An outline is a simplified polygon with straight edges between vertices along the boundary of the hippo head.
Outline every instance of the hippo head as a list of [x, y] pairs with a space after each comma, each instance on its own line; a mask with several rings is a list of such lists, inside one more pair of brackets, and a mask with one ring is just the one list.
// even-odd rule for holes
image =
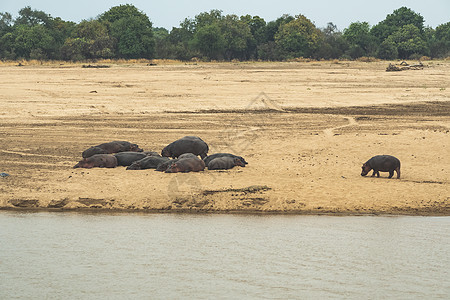
[[369, 173], [372, 168], [366, 163], [365, 162], [362, 166], [362, 169], [361, 176], [365, 176]]
[[245, 163], [239, 158], [236, 157], [234, 160], [234, 165], [237, 166], [245, 167]]
[[137, 162], [133, 162], [131, 165], [126, 168], [126, 170], [140, 170], [141, 168], [139, 163]]
[[161, 153], [161, 156], [166, 157], [171, 157], [171, 153], [169, 149], [169, 146], [167, 146], [164, 148], [163, 149]]
[[84, 158], [84, 159], [78, 162], [73, 168], [93, 168], [94, 165], [92, 161], [88, 159]]
[[136, 144], [131, 144], [130, 147], [130, 151], [137, 152], [143, 152], [143, 149], [139, 148], [140, 147]]
[[177, 163], [175, 163], [171, 164], [166, 170], [165, 173], [176, 173], [180, 171], [179, 167]]

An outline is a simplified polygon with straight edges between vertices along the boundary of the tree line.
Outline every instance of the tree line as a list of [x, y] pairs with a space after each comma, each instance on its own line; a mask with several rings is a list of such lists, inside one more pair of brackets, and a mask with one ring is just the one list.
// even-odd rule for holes
[[219, 10], [204, 11], [193, 18], [185, 20], [171, 30], [159, 27], [154, 28], [148, 16], [133, 5], [128, 4], [113, 7], [95, 18], [77, 23], [66, 21], [30, 7], [21, 8], [15, 20], [9, 12], [0, 12], [0, 60], [32, 59], [45, 60], [69, 60], [74, 61], [104, 59], [166, 59], [189, 60], [193, 59], [210, 60], [265, 60], [280, 61], [302, 57], [316, 59], [356, 59], [362, 57], [374, 57], [382, 59], [414, 59], [426, 56], [433, 58], [444, 58], [450, 56], [450, 21], [434, 28], [424, 27], [424, 18], [419, 14], [406, 7], [402, 7], [387, 15], [385, 19], [372, 27], [368, 22], [353, 22], [341, 32], [333, 23], [328, 23], [325, 28], [317, 28], [312, 21], [303, 15], [284, 15], [273, 21], [267, 22], [259, 16], [243, 15], [225, 15]]

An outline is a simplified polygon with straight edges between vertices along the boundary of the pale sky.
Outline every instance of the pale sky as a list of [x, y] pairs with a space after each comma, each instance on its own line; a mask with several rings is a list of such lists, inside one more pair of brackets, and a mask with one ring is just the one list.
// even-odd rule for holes
[[408, 7], [425, 18], [425, 26], [430, 26], [434, 28], [439, 25], [450, 21], [450, 0], [377, 0], [373, 1], [353, 0], [311, 0], [305, 1], [285, 0], [269, 1], [253, 0], [249, 1], [233, 0], [193, 0], [189, 1], [173, 0], [130, 0], [126, 1], [104, 0], [79, 0], [75, 1], [47, 0], [0, 0], [0, 12], [10, 12], [15, 18], [20, 9], [30, 5], [32, 9], [41, 10], [55, 17], [60, 17], [64, 20], [78, 22], [84, 19], [94, 18], [114, 6], [122, 4], [132, 4], [145, 13], [153, 23], [153, 27], [163, 27], [169, 30], [177, 26], [186, 18], [193, 18], [197, 14], [215, 9], [221, 9], [224, 15], [229, 14], [235, 14], [239, 16], [248, 14], [257, 15], [270, 22], [285, 14], [295, 15], [302, 14], [311, 20], [317, 27], [322, 28], [329, 22], [333, 22], [341, 30], [348, 27], [350, 23], [358, 21], [367, 21], [372, 26], [385, 19], [386, 15], [403, 6]]

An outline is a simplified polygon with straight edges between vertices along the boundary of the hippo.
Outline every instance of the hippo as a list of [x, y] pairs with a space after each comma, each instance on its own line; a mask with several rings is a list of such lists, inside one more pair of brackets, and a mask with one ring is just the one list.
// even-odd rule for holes
[[151, 169], [155, 169], [161, 164], [171, 159], [165, 157], [149, 156], [148, 156], [140, 160], [134, 162], [129, 166], [125, 169], [128, 170], [138, 170]]
[[139, 152], [143, 152], [143, 148], [141, 150], [137, 144], [133, 144], [129, 142], [123, 141], [113, 141], [111, 142], [105, 143], [95, 146], [91, 147], [84, 151], [83, 150], [82, 156], [83, 158], [87, 158], [93, 155], [98, 154], [109, 154], [123, 152], [128, 151]]
[[202, 159], [207, 156], [209, 149], [208, 145], [200, 138], [195, 136], [186, 136], [173, 142], [168, 145], [162, 150], [161, 155], [167, 157], [178, 158], [181, 154], [188, 153], [192, 153], [195, 155], [199, 155]]
[[221, 157], [228, 157], [237, 158], [243, 163], [243, 167], [245, 167], [246, 164], [248, 164], [243, 157], [228, 153], [214, 153], [216, 154], [209, 155], [203, 159], [206, 165], [208, 166], [210, 161], [216, 158]]
[[127, 151], [125, 152], [120, 152], [113, 155], [117, 158], [117, 159], [118, 166], [129, 166], [134, 162], [138, 160], [140, 160], [148, 156], [143, 152], [139, 152]]
[[238, 166], [245, 167], [245, 164], [237, 157], [233, 157], [226, 156], [222, 157], [218, 157], [213, 159], [209, 161], [208, 165], [207, 165], [209, 170], [221, 170], [230, 169], [234, 167], [234, 166]]
[[397, 179], [401, 178], [400, 177], [400, 161], [396, 157], [389, 155], [378, 155], [373, 157], [363, 164], [362, 169], [361, 176], [366, 176], [369, 172], [369, 171], [373, 169], [372, 178], [376, 175], [380, 178], [379, 172], [389, 172], [389, 177], [387, 178], [392, 178], [395, 169], [397, 175]]
[[117, 159], [114, 155], [106, 154], [96, 154], [92, 156], [87, 158], [84, 158], [76, 164], [73, 168], [92, 168], [96, 167], [103, 168], [113, 168], [117, 167]]
[[205, 169], [205, 165], [204, 161], [198, 158], [194, 158], [190, 157], [192, 158], [187, 158], [179, 159], [174, 163], [169, 166], [165, 172], [168, 173], [173, 173], [184, 172], [182, 173], [191, 172], [195, 172], [202, 171]]
[[178, 159], [187, 158], [198, 158], [198, 156], [192, 153], [185, 153], [181, 154], [178, 158]]
[[147, 156], [154, 156], [161, 157], [159, 153], [158, 152], [150, 151], [144, 151], [143, 153]]
[[158, 165], [156, 169], [154, 170], [157, 171], [163, 172], [165, 171], [174, 163], [178, 161], [178, 159], [171, 159]]

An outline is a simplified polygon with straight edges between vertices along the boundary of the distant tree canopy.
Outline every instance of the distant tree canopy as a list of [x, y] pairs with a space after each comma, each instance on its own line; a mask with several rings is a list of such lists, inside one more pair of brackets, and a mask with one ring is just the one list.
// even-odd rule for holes
[[43, 11], [35, 10], [28, 6], [20, 10], [16, 19], [8, 12], [0, 12], [0, 60], [29, 59], [91, 60], [111, 58], [152, 58], [188, 60], [192, 59], [213, 60], [286, 60], [300, 57], [318, 59], [354, 59], [364, 56], [369, 56], [385, 59], [402, 59], [429, 56], [433, 58], [441, 58], [450, 56], [450, 22], [440, 25], [435, 28], [424, 27], [424, 18], [419, 14], [406, 7], [402, 7], [387, 15], [385, 19], [373, 26], [366, 22], [354, 22], [341, 31], [331, 22], [324, 28], [317, 28], [311, 20], [301, 14], [295, 16], [283, 15], [277, 19], [269, 22], [258, 16], [246, 15], [225, 15], [219, 10], [204, 11], [191, 19], [184, 19], [178, 27], [174, 27], [170, 30], [163, 28], [153, 28], [148, 16], [133, 5], [127, 4], [112, 7], [94, 19], [84, 20], [77, 24], [53, 17]]

